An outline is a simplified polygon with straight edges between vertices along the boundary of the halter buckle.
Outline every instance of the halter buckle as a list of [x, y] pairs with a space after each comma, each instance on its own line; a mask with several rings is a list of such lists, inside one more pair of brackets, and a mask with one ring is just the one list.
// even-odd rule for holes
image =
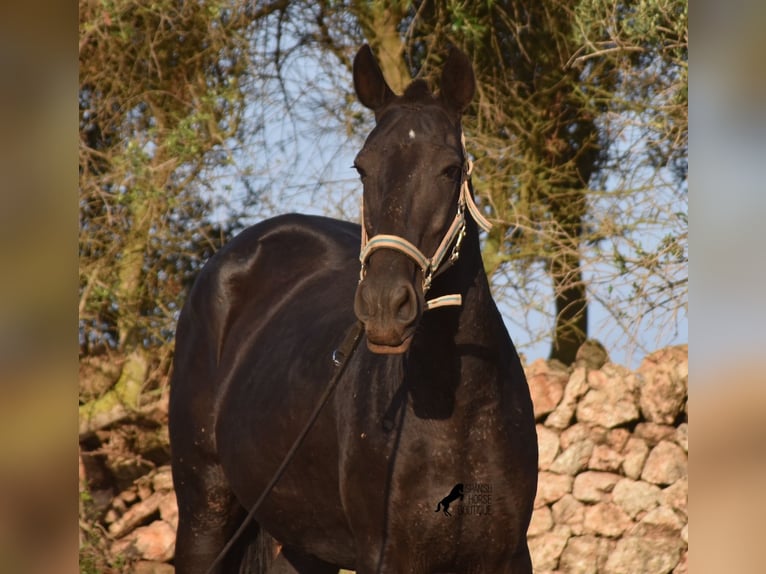
[[429, 265], [427, 269], [424, 270], [423, 277], [423, 292], [424, 294], [430, 289], [434, 274], [434, 270], [433, 266]]
[[460, 229], [456, 238], [454, 246], [451, 254], [449, 260], [449, 264], [453, 264], [458, 260], [460, 253], [460, 248], [463, 240], [466, 234], [466, 226], [464, 222]]

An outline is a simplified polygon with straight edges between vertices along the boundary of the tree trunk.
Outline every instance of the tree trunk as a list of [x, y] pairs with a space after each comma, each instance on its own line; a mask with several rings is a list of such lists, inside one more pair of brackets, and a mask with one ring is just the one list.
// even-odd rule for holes
[[574, 363], [577, 351], [587, 338], [588, 326], [588, 314], [585, 285], [583, 281], [579, 258], [571, 255], [563, 255], [551, 262], [550, 271], [554, 286], [556, 315], [553, 341], [550, 354], [550, 359], [556, 359], [567, 365]]
[[405, 45], [399, 32], [398, 27], [406, 14], [408, 2], [384, 2], [379, 0], [372, 2], [354, 2], [351, 9], [355, 14], [374, 53], [386, 80], [393, 91], [398, 94], [402, 93], [411, 80], [411, 76], [403, 57]]
[[128, 205], [129, 228], [120, 256], [115, 262], [119, 281], [115, 291], [118, 313], [116, 323], [118, 335], [118, 348], [126, 358], [119, 378], [114, 387], [100, 397], [81, 406], [79, 410], [79, 426], [80, 436], [110, 425], [138, 410], [141, 405], [141, 394], [145, 385], [149, 361], [139, 324], [145, 293], [143, 293], [146, 273], [145, 265], [153, 228], [157, 226], [156, 218], [162, 211], [163, 193], [151, 190], [164, 190], [170, 179], [175, 162], [165, 160], [164, 154], [158, 153], [147, 172], [150, 176], [146, 179], [136, 178], [135, 188], [129, 192]]
[[148, 365], [148, 360], [143, 350], [139, 348], [130, 353], [123, 365], [119, 379], [113, 388], [100, 397], [89, 402], [79, 407], [79, 433], [80, 437], [115, 423], [139, 408], [141, 392], [144, 386]]
[[131, 227], [128, 233], [121, 256], [117, 262], [117, 270], [119, 281], [116, 291], [116, 295], [119, 307], [117, 322], [117, 328], [119, 335], [118, 347], [125, 353], [139, 345], [136, 323], [141, 311], [141, 295], [148, 238], [151, 226], [149, 199], [141, 197], [133, 197], [130, 208]]
[[555, 325], [550, 358], [558, 360], [567, 365], [574, 363], [577, 351], [587, 338], [588, 330], [588, 315], [586, 289], [582, 274], [580, 248], [583, 232], [583, 222], [587, 212], [586, 189], [575, 185], [576, 181], [588, 181], [593, 163], [581, 167], [577, 179], [571, 180], [572, 188], [555, 188], [549, 199], [549, 208], [558, 228], [555, 234], [554, 246], [555, 254], [549, 259], [548, 272], [553, 283], [555, 302]]

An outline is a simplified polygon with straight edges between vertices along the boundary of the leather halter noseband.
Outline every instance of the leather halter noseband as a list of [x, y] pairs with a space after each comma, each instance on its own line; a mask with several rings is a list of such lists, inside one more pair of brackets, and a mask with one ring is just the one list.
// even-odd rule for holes
[[[461, 142], [464, 160], [457, 210], [456, 214], [444, 237], [431, 258], [424, 255], [420, 249], [406, 239], [397, 235], [379, 234], [368, 239], [363, 213], [363, 201], [362, 205], [362, 239], [360, 255], [360, 282], [365, 278], [367, 262], [372, 253], [380, 249], [390, 249], [400, 252], [415, 262], [422, 272], [423, 280], [422, 288], [424, 296], [430, 288], [434, 276], [453, 264], [458, 258], [461, 245], [466, 232], [465, 210], [466, 206], [473, 220], [485, 231], [489, 231], [492, 225], [480, 212], [472, 196], [469, 182], [473, 166], [472, 162], [466, 153], [464, 136], [461, 132]], [[461, 306], [463, 297], [458, 293], [434, 298], [426, 301], [426, 310], [445, 306]], [[451, 245], [452, 251], [449, 258], [445, 259]]]

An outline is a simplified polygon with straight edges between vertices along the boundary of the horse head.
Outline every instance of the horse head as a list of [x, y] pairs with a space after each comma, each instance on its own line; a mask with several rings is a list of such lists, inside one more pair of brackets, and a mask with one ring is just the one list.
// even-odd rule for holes
[[459, 304], [459, 294], [428, 301], [426, 295], [435, 276], [457, 258], [465, 229], [464, 208], [475, 209], [468, 185], [470, 165], [463, 146], [461, 116], [474, 96], [475, 80], [471, 64], [466, 55], [454, 47], [450, 49], [442, 72], [439, 93], [434, 95], [423, 80], [414, 80], [400, 97], [389, 88], [369, 48], [366, 44], [357, 52], [353, 67], [354, 84], [359, 101], [374, 112], [376, 124], [354, 162], [363, 184], [361, 274], [354, 301], [355, 315], [364, 324], [369, 349], [376, 353], [404, 353], [408, 348], [425, 309], [446, 304]]

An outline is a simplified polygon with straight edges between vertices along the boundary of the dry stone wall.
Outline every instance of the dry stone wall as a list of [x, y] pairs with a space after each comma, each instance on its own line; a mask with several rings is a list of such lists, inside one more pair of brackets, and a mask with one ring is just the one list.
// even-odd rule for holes
[[688, 458], [688, 349], [685, 345], [663, 349], [647, 356], [636, 373], [607, 361], [582, 359], [571, 371], [539, 359], [526, 368], [535, 407], [539, 449], [539, 488], [529, 532], [529, 543], [536, 574], [686, 574], [688, 566], [687, 464]]
[[[688, 557], [687, 476], [688, 437], [687, 408], [688, 354], [686, 346], [666, 348], [648, 356], [636, 372], [606, 361], [606, 353], [590, 353], [571, 370], [542, 360], [534, 361], [526, 369], [535, 408], [539, 449], [539, 487], [529, 533], [529, 542], [536, 574], [686, 574]], [[111, 500], [103, 520], [113, 555], [129, 561], [129, 571], [144, 574], [171, 574], [178, 514], [169, 466], [153, 469]], [[88, 481], [81, 457], [81, 482]]]

